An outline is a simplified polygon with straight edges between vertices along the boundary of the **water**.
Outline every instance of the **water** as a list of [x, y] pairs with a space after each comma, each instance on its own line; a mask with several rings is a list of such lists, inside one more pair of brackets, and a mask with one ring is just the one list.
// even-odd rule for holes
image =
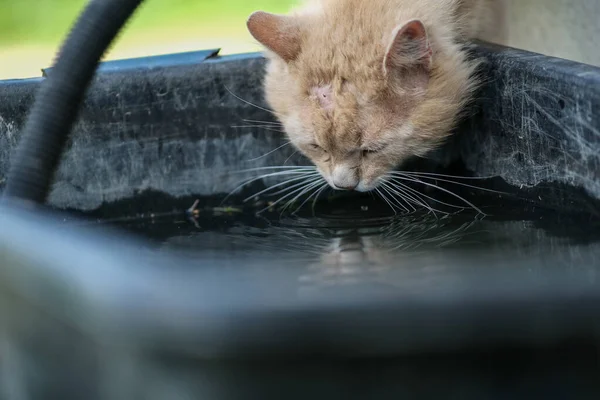
[[322, 291], [332, 288], [368, 287], [382, 293], [388, 292], [416, 293], [433, 289], [455, 291], [485, 282], [495, 285], [532, 285], [537, 287], [562, 284], [597, 285], [600, 268], [600, 224], [596, 220], [574, 218], [539, 210], [500, 207], [490, 211], [492, 215], [484, 216], [467, 210], [451, 215], [436, 214], [420, 211], [395, 215], [376, 201], [365, 201], [351, 205], [320, 208], [313, 213], [309, 208], [301, 215], [291, 216], [276, 212], [255, 216], [223, 210], [201, 212], [193, 220], [182, 216], [120, 222], [120, 227], [145, 237], [153, 251], [177, 253], [196, 261], [209, 260], [242, 276], [256, 278], [291, 271], [299, 293]]

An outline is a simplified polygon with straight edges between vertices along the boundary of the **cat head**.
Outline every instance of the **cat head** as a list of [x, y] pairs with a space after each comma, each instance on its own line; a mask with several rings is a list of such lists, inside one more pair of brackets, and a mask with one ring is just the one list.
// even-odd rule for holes
[[452, 129], [460, 110], [472, 90], [471, 69], [460, 52], [433, 50], [432, 39], [422, 21], [413, 18], [387, 30], [365, 15], [357, 21], [357, 14], [328, 16], [317, 13], [289, 16], [257, 12], [248, 19], [248, 30], [266, 49], [269, 62], [265, 79], [266, 99], [295, 147], [312, 161], [326, 181], [335, 189], [366, 191], [374, 190], [390, 171], [412, 156], [423, 156], [439, 145]]

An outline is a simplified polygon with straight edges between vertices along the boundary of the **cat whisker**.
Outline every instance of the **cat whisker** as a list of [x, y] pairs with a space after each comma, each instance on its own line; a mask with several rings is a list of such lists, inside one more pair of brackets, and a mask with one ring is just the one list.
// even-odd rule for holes
[[390, 207], [397, 216], [397, 212], [394, 206], [390, 203], [385, 195], [380, 189], [379, 187], [376, 187], [375, 190], [378, 194]]
[[301, 182], [289, 187], [286, 187], [274, 193], [271, 193], [268, 195], [273, 196], [278, 196], [278, 195], [286, 193], [293, 189], [297, 188], [298, 186], [307, 185], [315, 181], [318, 177], [313, 176], [309, 176], [309, 177], [303, 179], [305, 180]]
[[247, 162], [252, 162], [268, 156], [268, 155], [272, 154], [277, 151], [291, 144], [291, 142], [288, 142], [272, 150], [261, 156], [257, 157], [253, 159], [247, 160]]
[[503, 194], [505, 195], [509, 193], [494, 190], [485, 188], [478, 187], [473, 185], [466, 184], [461, 182], [457, 182], [445, 179], [443, 179], [431, 176], [423, 176], [410, 172], [404, 172], [400, 173], [396, 173], [399, 175], [406, 176], [422, 179], [428, 179], [455, 184], [456, 185], [475, 189], [479, 190], [499, 194]]
[[382, 180], [382, 184], [386, 186], [391, 191], [397, 194], [405, 197], [404, 200], [410, 203], [427, 208], [429, 207], [423, 199], [419, 197], [419, 193], [415, 192], [411, 193], [412, 192], [406, 190], [406, 188], [402, 188], [397, 182], [392, 181], [393, 177], [388, 176], [384, 176]]
[[257, 125], [232, 125], [231, 128], [256, 128], [263, 129], [269, 131], [281, 133], [285, 133], [286, 132], [280, 129], [277, 129], [273, 127]]
[[445, 202], [425, 194], [419, 192], [415, 189], [407, 185], [397, 181], [393, 180], [394, 179], [400, 179], [395, 176], [390, 183], [396, 186], [400, 186], [406, 190], [411, 192], [416, 196], [418, 196], [423, 203], [422, 205], [427, 208], [435, 214], [436, 212], [445, 215], [451, 215], [452, 213], [447, 211], [443, 211], [433, 208], [431, 205], [427, 204], [426, 199], [448, 207], [456, 209], [460, 211], [465, 209], [465, 207], [452, 204]]
[[391, 177], [391, 180], [387, 182], [395, 186], [399, 190], [398, 186], [400, 186], [414, 195], [419, 197], [421, 201], [423, 201], [422, 205], [430, 210], [435, 213], [436, 212], [447, 215], [450, 213], [435, 209], [429, 205], [427, 203], [423, 198], [428, 199], [432, 201], [449, 207], [454, 208], [461, 210], [465, 210], [465, 207], [450, 204], [434, 198], [423, 193], [421, 193], [414, 189], [400, 182], [394, 181], [394, 179], [399, 179], [396, 177]]
[[316, 182], [310, 183], [309, 182], [308, 187], [307, 187], [286, 203], [281, 211], [280, 215], [282, 215], [285, 210], [303, 195], [309, 192], [322, 184], [319, 178]]
[[232, 128], [241, 128], [256, 127], [275, 128], [281, 128], [281, 126], [274, 125], [262, 123], [243, 123], [245, 124], [241, 124], [231, 125]]
[[257, 128], [282, 133], [286, 133], [283, 126], [281, 125], [274, 124], [258, 123], [247, 123], [245, 124], [232, 125], [231, 127], [234, 128]]
[[298, 153], [298, 150], [295, 150], [284, 162], [283, 164], [285, 165], [290, 159]]
[[449, 178], [467, 180], [484, 180], [491, 179], [495, 178], [493, 176], [479, 177], [472, 177], [453, 175], [448, 175], [435, 173], [415, 171], [395, 171], [393, 172], [398, 172], [415, 175], [424, 176], [432, 176], [436, 177]]
[[305, 175], [287, 180], [277, 184], [275, 184], [252, 195], [243, 200], [243, 202], [247, 202], [252, 199], [256, 197], [269, 192], [278, 187], [284, 186], [297, 181], [302, 180], [302, 182], [298, 183], [293, 186], [285, 188], [271, 195], [276, 195], [282, 193], [284, 193], [294, 188], [302, 185], [306, 185], [311, 178], [315, 178], [313, 175], [303, 176]]
[[231, 91], [228, 87], [224, 86], [227, 91], [233, 96], [237, 99], [243, 102], [248, 105], [252, 106], [260, 110], [268, 112], [276, 116], [279, 115], [274, 111], [257, 105], [238, 96]]
[[[390, 202], [395, 204], [397, 205], [408, 213], [410, 210], [395, 197], [390, 191], [388, 187], [384, 185], [381, 189], [389, 196], [388, 198]], [[400, 195], [401, 200], [405, 200]]]
[[275, 201], [275, 202], [264, 208], [258, 211], [257, 214], [259, 214], [273, 207], [292, 196], [306, 189], [303, 185], [302, 187], [296, 189]]
[[239, 190], [245, 186], [256, 181], [269, 177], [291, 175], [302, 175], [307, 176], [315, 172], [308, 170], [291, 170], [274, 172], [262, 175], [245, 180], [238, 184], [238, 186], [234, 189], [222, 200], [221, 204], [223, 203]]
[[393, 174], [395, 179], [398, 179], [421, 184], [437, 189], [446, 193], [460, 200], [478, 212], [485, 215], [485, 213], [476, 206], [464, 198], [457, 194], [442, 187], [440, 187], [428, 182], [425, 182], [416, 177], [409, 177], [411, 176]]
[[389, 182], [383, 179], [381, 183], [387, 189], [390, 194], [395, 194], [399, 196], [404, 201], [405, 201], [408, 206], [411, 207], [413, 212], [417, 210], [411, 203], [422, 206], [426, 206], [412, 196], [399, 188], [395, 187]]
[[316, 174], [316, 171], [296, 171], [293, 170], [289, 171], [285, 171], [273, 172], [261, 175], [247, 179], [243, 181], [239, 182], [239, 188], [240, 188], [252, 182], [266, 178], [273, 177], [289, 175], [307, 175], [305, 176]]
[[296, 214], [303, 206], [315, 196], [315, 202], [317, 199], [318, 195], [323, 189], [327, 184], [326, 182], [322, 182], [325, 180], [322, 180], [319, 185], [315, 188], [314, 187], [314, 192], [309, 196], [293, 211], [292, 215]]
[[400, 187], [395, 183], [388, 182], [388, 189], [391, 193], [396, 195], [403, 199], [415, 212], [416, 210], [415, 205], [422, 208], [426, 209], [430, 212], [437, 218], [437, 215], [440, 211], [436, 209], [431, 206], [419, 196], [419, 193], [412, 193]]
[[318, 199], [321, 194], [328, 188], [329, 188], [329, 184], [326, 182], [324, 182], [321, 187], [317, 192], [315, 197], [312, 203], [311, 209], [314, 217], [315, 214], [315, 207]]
[[242, 173], [255, 172], [267, 170], [283, 170], [312, 171], [316, 171], [316, 167], [312, 166], [268, 166], [264, 167], [260, 167], [233, 171], [230, 173]]
[[242, 121], [248, 123], [252, 123], [264, 125], [273, 125], [282, 127], [283, 125], [282, 123], [273, 121], [251, 120], [253, 119], [242, 119]]
[[408, 187], [405, 187], [397, 182], [389, 183], [394, 189], [394, 190], [401, 191], [404, 195], [409, 196], [413, 200], [413, 204], [422, 207], [432, 213], [437, 220], [438, 217], [437, 213], [445, 214], [444, 213], [430, 205], [422, 196], [419, 192]]
[[[287, 187], [270, 194], [270, 195], [275, 196], [286, 193], [287, 192], [291, 189], [298, 187], [301, 184], [297, 184], [291, 187]], [[314, 180], [318, 180], [319, 176], [310, 176], [306, 178], [303, 178], [306, 180], [302, 183], [304, 184], [308, 184], [314, 182]], [[314, 178], [316, 179], [311, 179]]]

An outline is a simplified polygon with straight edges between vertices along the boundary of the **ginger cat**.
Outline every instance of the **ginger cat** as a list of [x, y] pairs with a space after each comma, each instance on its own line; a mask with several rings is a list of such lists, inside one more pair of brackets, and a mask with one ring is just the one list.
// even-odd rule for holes
[[408, 157], [421, 156], [440, 145], [451, 132], [473, 94], [478, 82], [474, 74], [478, 62], [467, 59], [464, 43], [475, 38], [488, 39], [496, 28], [492, 12], [495, 0], [312, 0], [288, 15], [276, 15], [264, 12], [253, 12], [247, 23], [249, 31], [265, 48], [269, 62], [265, 79], [266, 99], [293, 144], [314, 163], [322, 176], [333, 189], [367, 191], [375, 189], [388, 172], [396, 168]]

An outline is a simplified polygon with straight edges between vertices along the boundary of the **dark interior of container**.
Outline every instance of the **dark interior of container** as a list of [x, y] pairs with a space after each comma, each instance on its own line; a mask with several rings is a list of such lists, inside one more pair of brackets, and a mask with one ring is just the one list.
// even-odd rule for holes
[[[600, 243], [600, 151], [600, 70], [590, 66], [479, 42], [471, 54], [484, 60], [480, 72], [486, 78], [477, 100], [451, 140], [438, 152], [398, 167], [404, 178], [380, 194], [354, 194], [306, 185], [311, 164], [297, 153], [277, 129], [263, 99], [261, 82], [265, 61], [258, 53], [219, 57], [219, 49], [102, 63], [86, 96], [44, 208], [30, 210], [3, 204], [0, 216], [1, 313], [0, 392], [6, 399], [39, 398], [145, 399], [244, 398], [598, 398], [598, 362]], [[50, 68], [38, 79], [0, 82], [0, 188], [4, 186], [10, 161], [38, 89], [54, 71]]]

